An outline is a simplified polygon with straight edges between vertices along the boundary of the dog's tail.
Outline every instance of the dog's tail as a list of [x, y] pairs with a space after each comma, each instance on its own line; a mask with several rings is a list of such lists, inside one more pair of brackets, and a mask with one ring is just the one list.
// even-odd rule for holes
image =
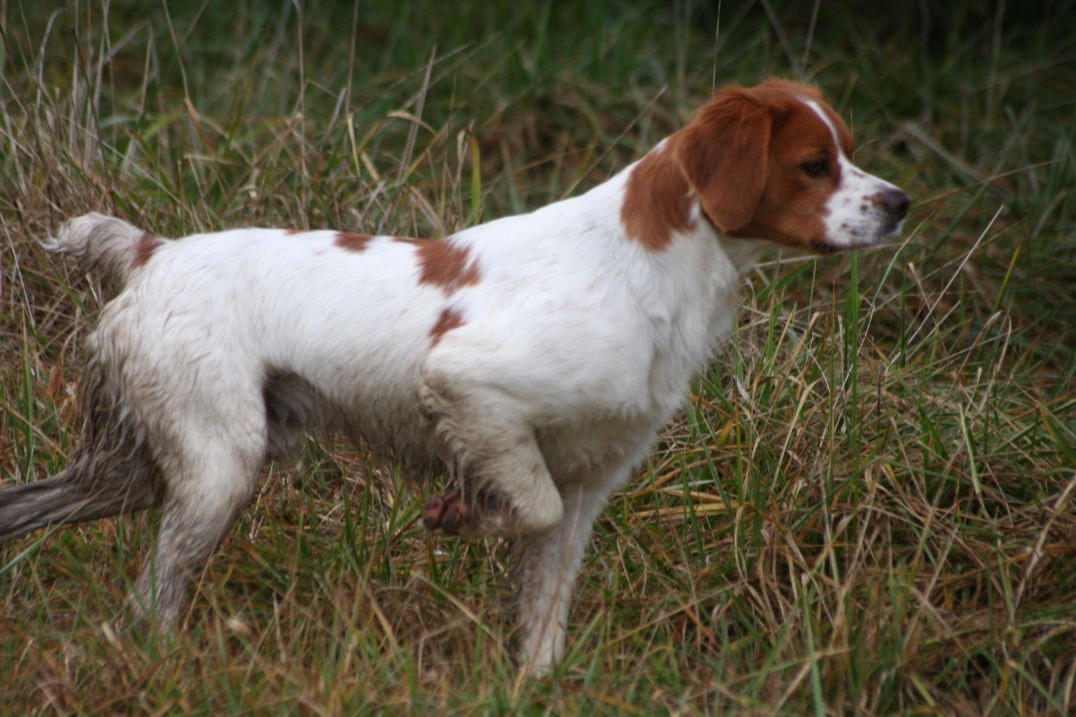
[[133, 272], [148, 262], [153, 252], [166, 241], [142, 230], [120, 219], [96, 213], [89, 213], [70, 220], [61, 226], [56, 236], [43, 241], [42, 245], [48, 252], [70, 256], [81, 270], [103, 273], [116, 284], [117, 289], [122, 289]]

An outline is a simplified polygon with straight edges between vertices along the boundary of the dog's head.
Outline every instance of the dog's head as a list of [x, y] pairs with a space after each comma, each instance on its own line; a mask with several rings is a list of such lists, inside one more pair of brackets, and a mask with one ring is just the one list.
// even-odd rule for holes
[[705, 217], [722, 233], [731, 237], [756, 238], [825, 253], [874, 245], [899, 232], [911, 201], [906, 193], [895, 186], [856, 167], [851, 160], [855, 145], [848, 127], [813, 87], [772, 79], [752, 89], [734, 86], [722, 89], [696, 115], [692, 123], [670, 138], [670, 149]]

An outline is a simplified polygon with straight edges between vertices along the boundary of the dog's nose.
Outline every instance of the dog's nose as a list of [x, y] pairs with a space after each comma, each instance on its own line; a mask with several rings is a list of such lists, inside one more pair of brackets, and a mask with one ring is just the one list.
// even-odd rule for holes
[[872, 203], [894, 218], [901, 219], [905, 217], [911, 201], [909, 196], [903, 191], [897, 188], [893, 187], [877, 193], [873, 196]]

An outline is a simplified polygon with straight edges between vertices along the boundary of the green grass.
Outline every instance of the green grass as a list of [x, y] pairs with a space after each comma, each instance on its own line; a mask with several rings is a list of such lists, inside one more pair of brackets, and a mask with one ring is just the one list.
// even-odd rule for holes
[[512, 665], [510, 547], [429, 538], [418, 521], [421, 496], [388, 466], [331, 437], [308, 443], [302, 467], [270, 466], [256, 498], [201, 578], [183, 631], [161, 638], [111, 628], [155, 530], [153, 514], [52, 531], [0, 548], [0, 696], [10, 712], [515, 713], [1064, 714], [1076, 706], [1076, 231], [1076, 5], [1072, 2], [922, 4], [881, 9], [867, 2], [827, 3], [433, 2], [291, 3], [15, 2], [0, 9], [0, 485], [41, 478], [62, 465], [79, 431], [74, 399], [83, 340], [102, 305], [98, 285], [51, 262], [34, 243], [66, 218], [90, 210], [112, 211], [163, 235], [250, 224], [331, 227], [406, 235], [439, 235], [488, 218], [532, 208], [593, 186], [681, 125], [717, 84], [780, 75], [816, 81], [856, 131], [859, 163], [910, 190], [916, 200], [902, 240], [856, 256], [770, 261], [751, 276], [734, 339], [718, 355], [643, 471], [604, 511], [578, 590], [567, 657], [551, 678], [520, 682]]

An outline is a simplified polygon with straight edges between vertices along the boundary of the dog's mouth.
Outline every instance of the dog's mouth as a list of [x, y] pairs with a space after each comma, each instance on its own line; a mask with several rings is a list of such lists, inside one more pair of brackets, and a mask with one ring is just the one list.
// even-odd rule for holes
[[888, 223], [869, 239], [856, 241], [846, 244], [838, 244], [823, 240], [817, 240], [811, 243], [810, 248], [817, 254], [826, 256], [845, 251], [861, 250], [879, 245], [888, 241], [899, 235], [903, 226], [903, 218], [892, 222]]
[[811, 249], [816, 253], [820, 255], [829, 255], [837, 253], [844, 249], [849, 249], [853, 247], [839, 247], [833, 244], [821, 240], [812, 242]]

